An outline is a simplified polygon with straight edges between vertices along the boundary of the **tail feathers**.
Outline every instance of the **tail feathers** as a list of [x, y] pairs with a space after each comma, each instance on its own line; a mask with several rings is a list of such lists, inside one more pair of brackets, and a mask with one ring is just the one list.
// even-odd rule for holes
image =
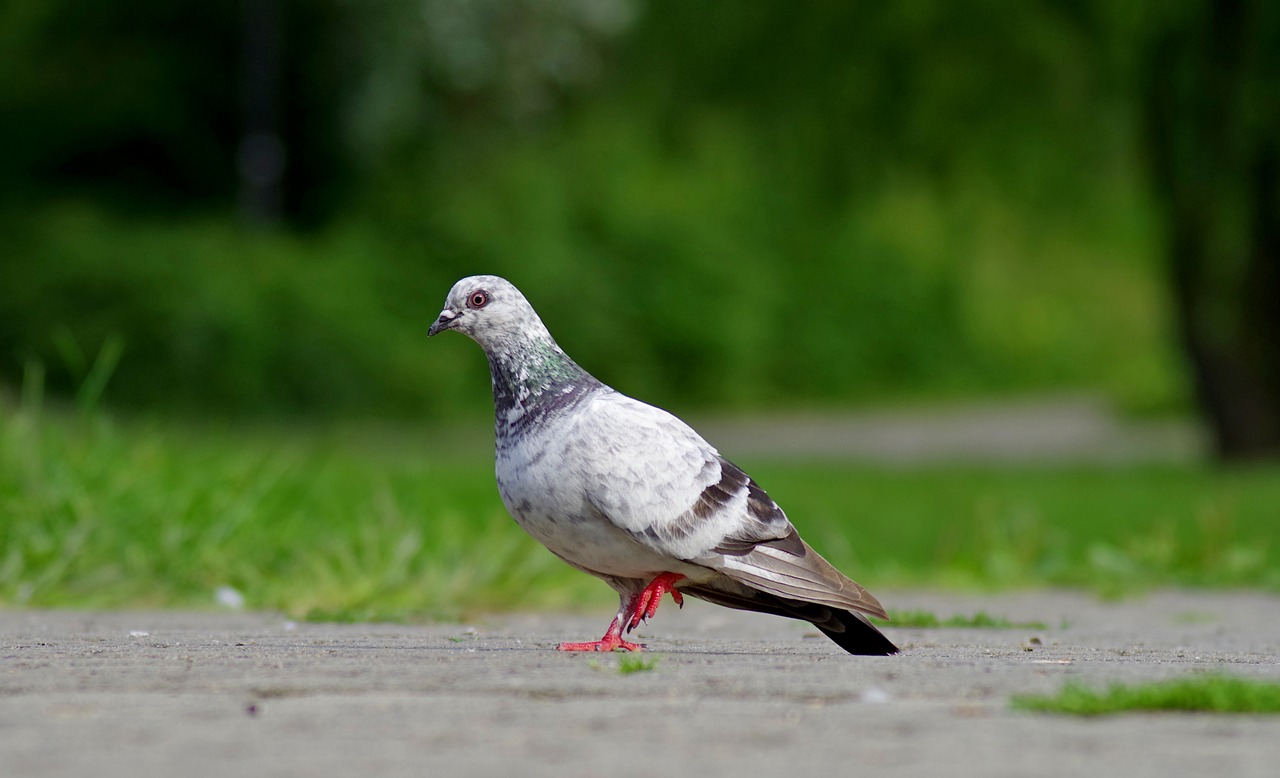
[[883, 656], [899, 653], [899, 649], [861, 614], [821, 604], [792, 600], [738, 585], [739, 591], [730, 591], [701, 584], [678, 587], [681, 592], [716, 604], [736, 609], [766, 613], [810, 622], [839, 646], [851, 654]]

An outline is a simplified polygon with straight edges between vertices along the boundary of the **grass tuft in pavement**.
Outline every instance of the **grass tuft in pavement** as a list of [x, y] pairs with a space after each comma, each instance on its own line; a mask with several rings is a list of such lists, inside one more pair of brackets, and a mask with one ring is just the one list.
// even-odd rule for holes
[[619, 674], [624, 675], [654, 670], [658, 664], [660, 657], [653, 655], [623, 653], [618, 656], [617, 670]]
[[1012, 699], [1014, 709], [1085, 716], [1111, 715], [1128, 712], [1172, 711], [1221, 713], [1280, 714], [1280, 683], [1250, 680], [1226, 675], [1215, 674], [1137, 685], [1112, 684], [1104, 691], [1097, 691], [1077, 682], [1068, 683], [1058, 694], [1050, 696], [1017, 696]]

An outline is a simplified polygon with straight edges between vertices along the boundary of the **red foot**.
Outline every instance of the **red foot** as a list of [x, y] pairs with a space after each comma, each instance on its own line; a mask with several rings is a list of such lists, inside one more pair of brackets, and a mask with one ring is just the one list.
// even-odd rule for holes
[[596, 651], [611, 652], [616, 650], [637, 651], [643, 650], [644, 645], [623, 640], [621, 636], [624, 623], [626, 631], [631, 631], [656, 614], [663, 594], [670, 593], [678, 606], [683, 606], [683, 597], [674, 585], [686, 576], [680, 574], [666, 572], [655, 577], [641, 592], [631, 599], [619, 617], [615, 617], [602, 639], [598, 641], [577, 643], [562, 643], [557, 646], [558, 651]]
[[562, 643], [557, 646], [558, 651], [590, 651], [611, 652], [619, 649], [627, 651], [640, 651], [644, 649], [644, 644], [632, 643], [621, 639], [621, 629], [619, 619], [615, 617], [608, 630], [601, 640], [592, 642], [568, 643]]
[[680, 592], [674, 588], [674, 584], [686, 577], [681, 574], [666, 572], [654, 578], [633, 601], [631, 608], [631, 613], [626, 624], [626, 631], [630, 631], [639, 626], [641, 622], [654, 616], [658, 608], [663, 594], [670, 593], [677, 606], [682, 607], [683, 603], [683, 598]]

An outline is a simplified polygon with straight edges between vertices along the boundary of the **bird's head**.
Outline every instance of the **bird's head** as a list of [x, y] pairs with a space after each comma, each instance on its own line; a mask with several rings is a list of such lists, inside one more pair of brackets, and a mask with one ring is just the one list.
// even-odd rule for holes
[[532, 307], [516, 287], [501, 277], [489, 275], [476, 275], [459, 280], [450, 290], [443, 309], [428, 331], [430, 337], [446, 330], [456, 330], [470, 337], [486, 349], [523, 340], [549, 338], [549, 334]]

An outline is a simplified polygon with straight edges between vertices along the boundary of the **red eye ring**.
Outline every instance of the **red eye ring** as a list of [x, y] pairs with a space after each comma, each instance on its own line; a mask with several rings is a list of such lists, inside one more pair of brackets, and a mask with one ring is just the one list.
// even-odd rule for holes
[[472, 309], [479, 309], [487, 305], [490, 300], [489, 294], [483, 290], [478, 290], [471, 293], [467, 299], [467, 306]]

